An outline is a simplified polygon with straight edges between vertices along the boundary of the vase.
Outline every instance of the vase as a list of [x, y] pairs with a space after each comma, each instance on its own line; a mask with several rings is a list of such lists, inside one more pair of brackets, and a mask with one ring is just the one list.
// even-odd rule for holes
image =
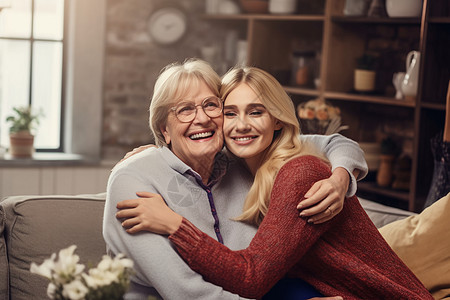
[[296, 8], [297, 2], [296, 0], [269, 0], [269, 5], [268, 9], [270, 13], [275, 14], [292, 14], [296, 12]]
[[394, 155], [389, 155], [385, 154], [380, 156], [380, 163], [378, 171], [376, 181], [377, 179], [377, 184], [381, 187], [389, 187], [391, 184], [393, 180], [393, 164], [395, 157]]
[[388, 17], [420, 17], [422, 10], [422, 0], [386, 0], [386, 9]]
[[402, 92], [406, 99], [413, 100], [416, 98], [418, 87], [419, 70], [420, 64], [420, 52], [416, 51], [410, 51], [407, 56], [406, 61], [406, 73], [403, 80], [402, 85]]
[[404, 72], [398, 72], [393, 74], [393, 78], [392, 82], [396, 90], [395, 98], [398, 99], [403, 99], [402, 84], [403, 81], [406, 73]]
[[371, 92], [375, 90], [375, 84], [376, 72], [371, 70], [367, 70], [355, 69], [354, 76], [354, 89], [359, 92]]
[[366, 16], [368, 12], [369, 6], [371, 2], [371, 0], [346, 0], [344, 9], [343, 11], [344, 15], [349, 16]]

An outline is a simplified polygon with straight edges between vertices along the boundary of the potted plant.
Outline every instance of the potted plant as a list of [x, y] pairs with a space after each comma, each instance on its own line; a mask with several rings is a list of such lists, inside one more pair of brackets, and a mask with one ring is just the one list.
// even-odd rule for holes
[[10, 130], [10, 147], [9, 151], [12, 157], [19, 158], [24, 158], [31, 157], [34, 151], [34, 136], [31, 131], [39, 124], [39, 120], [41, 116], [41, 113], [33, 113], [31, 106], [25, 107], [13, 107], [14, 114], [7, 117], [6, 121], [11, 123]]
[[365, 53], [357, 59], [357, 66], [354, 72], [354, 90], [360, 92], [373, 92], [375, 89], [375, 82], [376, 74], [375, 69], [377, 60], [375, 55]]

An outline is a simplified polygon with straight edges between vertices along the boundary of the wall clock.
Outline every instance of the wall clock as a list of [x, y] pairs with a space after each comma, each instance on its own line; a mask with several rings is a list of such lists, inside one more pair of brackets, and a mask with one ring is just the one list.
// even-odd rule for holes
[[155, 10], [150, 17], [148, 24], [148, 28], [150, 35], [157, 44], [164, 45], [170, 45], [175, 43], [179, 41], [183, 37], [187, 30], [187, 17], [185, 13], [180, 9], [175, 7], [166, 7]]

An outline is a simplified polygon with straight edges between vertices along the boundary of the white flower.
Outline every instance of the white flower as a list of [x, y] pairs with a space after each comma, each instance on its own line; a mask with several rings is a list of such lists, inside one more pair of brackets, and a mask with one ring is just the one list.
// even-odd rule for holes
[[63, 284], [69, 282], [74, 278], [81, 274], [85, 267], [84, 265], [78, 263], [79, 259], [78, 255], [73, 254], [77, 246], [73, 245], [69, 247], [61, 250], [60, 251], [58, 257], [59, 258], [56, 262], [54, 266], [54, 279], [58, 282]]
[[119, 254], [113, 258], [107, 255], [104, 255], [102, 261], [98, 264], [97, 268], [101, 270], [108, 270], [119, 275], [121, 273], [127, 268], [131, 269], [133, 266], [133, 261], [123, 257], [126, 255], [122, 254]]
[[55, 265], [54, 258], [55, 260], [56, 255], [54, 252], [49, 259], [45, 259], [43, 263], [40, 265], [35, 264], [34, 262], [32, 263], [30, 268], [30, 272], [33, 273], [46, 277], [47, 279], [51, 279], [52, 277], [52, 271]]
[[83, 278], [86, 282], [89, 288], [96, 288], [104, 286], [107, 286], [114, 282], [118, 282], [118, 275], [107, 270], [101, 270], [97, 268], [93, 269], [89, 269], [89, 275], [87, 274], [82, 274]]
[[[105, 255], [96, 268], [89, 269], [88, 274], [83, 273], [85, 266], [79, 263], [80, 256], [73, 254], [77, 246], [73, 245], [60, 251], [58, 255], [58, 260], [56, 260], [56, 253], [54, 253], [40, 265], [32, 263], [30, 267], [30, 271], [45, 277], [50, 280], [47, 290], [47, 294], [50, 299], [73, 300], [80, 300], [94, 296], [99, 299], [105, 297], [110, 297], [117, 292], [118, 283], [121, 289], [126, 289], [129, 283], [129, 279], [130, 273], [133, 263], [130, 259], [126, 259], [123, 254], [119, 254], [115, 258]], [[115, 300], [117, 295], [119, 297], [122, 295], [118, 294], [113, 296]]]
[[107, 255], [104, 255], [102, 258], [102, 259], [97, 266], [97, 269], [102, 270], [110, 270], [113, 262], [111, 257]]
[[47, 288], [47, 294], [50, 299], [54, 299], [56, 290], [57, 288], [55, 284], [51, 282], [50, 282]]
[[79, 300], [84, 299], [84, 298], [88, 292], [88, 288], [79, 280], [75, 280], [67, 284], [63, 285], [63, 288], [62, 295], [68, 299], [75, 300]]
[[124, 259], [125, 255], [121, 253], [114, 257], [111, 268], [113, 269], [111, 270], [118, 270], [119, 272], [123, 272], [124, 269], [129, 268], [129, 269], [133, 268], [134, 262], [130, 259], [125, 258]]

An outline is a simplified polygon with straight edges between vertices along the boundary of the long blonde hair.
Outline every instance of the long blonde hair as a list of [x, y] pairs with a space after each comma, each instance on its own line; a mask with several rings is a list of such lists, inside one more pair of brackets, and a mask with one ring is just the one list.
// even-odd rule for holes
[[270, 115], [281, 122], [282, 126], [280, 130], [275, 132], [273, 140], [271, 144], [266, 150], [262, 160], [262, 163], [255, 175], [254, 182], [246, 198], [243, 213], [237, 219], [237, 220], [259, 225], [267, 212], [271, 193], [275, 178], [280, 168], [289, 160], [295, 157], [308, 154], [318, 156], [316, 152], [311, 145], [302, 142], [299, 136], [300, 132], [299, 125], [296, 115], [294, 106], [290, 98], [276, 79], [268, 73], [260, 69], [253, 67], [236, 67], [224, 75], [220, 92], [222, 99], [226, 99], [230, 92], [236, 88], [240, 83], [245, 83], [257, 94]]
[[203, 81], [215, 95], [219, 97], [220, 77], [213, 69], [209, 63], [200, 59], [190, 58], [181, 63], [173, 63], [168, 65], [163, 69], [156, 82], [149, 110], [150, 111], [149, 124], [155, 139], [155, 143], [159, 146], [168, 146], [162, 133], [160, 128], [166, 124], [168, 115], [168, 107], [179, 100]]

